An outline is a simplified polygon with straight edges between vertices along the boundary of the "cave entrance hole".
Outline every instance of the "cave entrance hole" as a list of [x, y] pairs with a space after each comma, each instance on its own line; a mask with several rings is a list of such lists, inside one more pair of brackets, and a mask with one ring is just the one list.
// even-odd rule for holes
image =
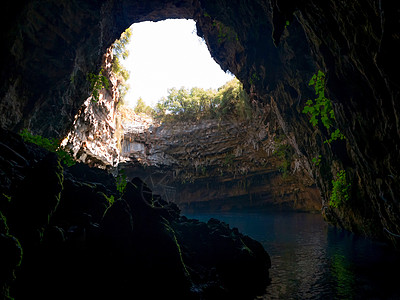
[[197, 35], [196, 24], [193, 19], [168, 19], [156, 22], [146, 21], [130, 25], [131, 35], [130, 42], [126, 45], [129, 55], [122, 63], [131, 75], [127, 81], [130, 87], [124, 101], [131, 105], [135, 105], [140, 97], [148, 105], [153, 106], [163, 97], [167, 97], [167, 89], [184, 87], [190, 90], [194, 87], [205, 89], [217, 89], [235, 77], [229, 71], [225, 73], [211, 55], [204, 40]]

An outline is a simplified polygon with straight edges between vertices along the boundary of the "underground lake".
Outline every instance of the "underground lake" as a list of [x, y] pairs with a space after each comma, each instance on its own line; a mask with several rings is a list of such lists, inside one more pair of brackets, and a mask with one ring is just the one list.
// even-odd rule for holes
[[260, 296], [255, 299], [400, 299], [400, 288], [395, 275], [400, 266], [400, 259], [397, 253], [386, 244], [368, 239], [334, 227], [327, 224], [319, 214], [315, 214], [296, 212], [281, 212], [273, 211], [260, 213], [251, 212], [183, 213], [187, 218], [195, 218], [205, 222], [212, 218], [218, 219], [228, 224], [232, 227], [236, 227], [243, 233], [261, 242], [264, 247], [270, 255], [272, 264], [270, 272], [271, 281], [264, 296]]

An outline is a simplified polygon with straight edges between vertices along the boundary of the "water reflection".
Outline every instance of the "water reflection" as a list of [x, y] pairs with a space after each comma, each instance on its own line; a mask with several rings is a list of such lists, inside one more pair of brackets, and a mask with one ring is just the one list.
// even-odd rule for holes
[[186, 216], [206, 221], [212, 217], [228, 223], [232, 227], [237, 227], [242, 232], [261, 242], [271, 256], [272, 266], [270, 272], [271, 284], [267, 289], [266, 294], [256, 299], [400, 299], [400, 286], [396, 275], [400, 266], [399, 255], [383, 244], [372, 241], [329, 226], [325, 223], [320, 215], [301, 213], [220, 213], [218, 214], [199, 214]]

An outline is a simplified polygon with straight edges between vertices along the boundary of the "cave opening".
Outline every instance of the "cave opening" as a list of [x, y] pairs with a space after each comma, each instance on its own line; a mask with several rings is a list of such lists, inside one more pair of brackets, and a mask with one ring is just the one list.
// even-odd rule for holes
[[[254, 96], [248, 93], [238, 79], [233, 79], [231, 74], [223, 71], [212, 58], [203, 39], [198, 38], [194, 20], [171, 20], [167, 21], [138, 23], [130, 27], [133, 40], [125, 46], [130, 54], [122, 63], [132, 75], [127, 81], [130, 89], [124, 97], [125, 105], [120, 105], [112, 117], [122, 129], [109, 138], [115, 145], [112, 150], [119, 156], [110, 163], [131, 178], [138, 176], [143, 179], [152, 190], [167, 200], [178, 204], [180, 208], [192, 212], [199, 209], [220, 211], [250, 209], [255, 210], [264, 210], [274, 206], [286, 209], [292, 208], [319, 211], [320, 203], [313, 181], [299, 169], [300, 160], [284, 137], [284, 133], [278, 130], [277, 121], [270, 118], [271, 106], [258, 103]], [[78, 146], [82, 141], [74, 140], [77, 157], [90, 165], [106, 167], [111, 165], [96, 148], [99, 140], [93, 140], [95, 147], [90, 148], [91, 143], [85, 140], [85, 150]], [[148, 93], [158, 85], [163, 86], [158, 94]], [[299, 190], [286, 191], [291, 185], [299, 186]], [[173, 75], [174, 66], [184, 78]], [[169, 63], [163, 71], [161, 59]], [[170, 36], [174, 29], [178, 31], [179, 36]], [[199, 76], [188, 79], [190, 73], [195, 73]], [[134, 102], [139, 97], [142, 101], [141, 106]], [[283, 194], [282, 201], [272, 200]], [[95, 131], [85, 136], [96, 136]], [[135, 32], [135, 25], [142, 29]], [[162, 98], [155, 106], [156, 98]], [[185, 69], [177, 62], [182, 61]], [[184, 43], [180, 42], [183, 33]], [[132, 110], [132, 102], [136, 105]], [[154, 106], [149, 106], [146, 101]]]
[[[107, 77], [113, 86], [101, 89], [98, 101], [93, 101], [93, 94], [88, 98], [75, 119], [73, 127], [64, 141], [66, 148], [71, 151], [76, 159], [92, 166], [126, 172], [128, 178], [141, 177], [154, 192], [190, 211], [198, 209], [223, 211], [248, 209], [263, 210], [273, 207], [317, 211], [321, 209], [320, 199], [313, 180], [302, 167], [302, 158], [294, 150], [286, 138], [277, 118], [272, 116], [270, 103], [263, 103], [255, 89], [261, 80], [260, 73], [252, 71], [249, 79], [242, 84], [237, 78], [220, 86], [232, 77], [221, 57], [215, 62], [209, 52], [210, 44], [216, 43], [230, 53], [230, 47], [237, 47], [240, 38], [234, 30], [204, 13], [206, 19], [213, 35], [206, 39], [201, 29], [198, 37], [194, 19], [166, 19], [160, 16], [157, 22], [139, 22], [132, 25], [129, 30], [136, 26], [154, 26], [143, 33], [133, 31], [129, 35], [139, 36], [139, 41], [132, 41], [133, 46], [145, 45], [140, 50], [132, 48], [129, 43], [123, 46], [132, 54], [119, 53], [120, 69], [133, 76], [120, 75], [114, 76], [115, 46], [111, 46], [102, 59], [101, 70], [109, 68]], [[169, 35], [174, 29], [184, 29], [187, 39], [191, 39], [189, 47], [184, 47], [177, 38]], [[196, 44], [205, 58], [189, 57]], [[177, 84], [173, 69], [184, 75], [182, 82]], [[157, 89], [161, 83], [166, 83], [160, 92], [147, 95], [143, 94]], [[187, 81], [189, 73], [199, 73], [204, 76]], [[175, 68], [178, 60], [183, 61], [186, 69]], [[160, 69], [161, 61], [166, 61], [170, 63], [164, 70]], [[122, 105], [121, 93], [126, 93], [123, 98], [128, 105]], [[163, 31], [156, 25], [169, 24]], [[169, 96], [165, 97], [165, 91], [168, 87]], [[125, 91], [118, 88], [125, 85]], [[150, 35], [158, 31], [158, 36]], [[204, 65], [212, 66], [205, 70]], [[173, 87], [182, 85], [179, 90]], [[219, 76], [210, 76], [218, 72]], [[128, 62], [133, 57], [136, 61]]]
[[134, 106], [140, 97], [148, 105], [153, 107], [163, 97], [167, 97], [167, 89], [184, 87], [189, 90], [194, 87], [205, 89], [217, 89], [234, 77], [229, 71], [224, 72], [211, 56], [206, 44], [202, 38], [197, 35], [196, 24], [193, 19], [167, 19], [162, 21], [134, 23], [130, 28], [131, 32], [131, 38], [125, 49], [130, 53], [122, 63], [131, 75], [127, 81], [129, 89], [127, 94], [124, 98], [129, 105]]
[[[271, 204], [289, 208], [295, 200], [299, 208], [304, 207], [312, 211], [320, 209], [314, 186], [308, 176], [304, 182], [298, 183], [298, 158], [290, 148], [281, 131], [277, 137], [277, 123], [268, 118], [271, 109], [269, 105], [260, 105], [244, 88], [242, 83], [230, 74], [222, 71], [218, 64], [213, 60], [203, 40], [196, 35], [194, 20], [171, 20], [168, 27], [166, 21], [154, 23], [138, 23], [148, 27], [147, 31], [135, 31], [131, 25], [129, 35], [140, 37], [132, 40], [133, 45], [144, 44], [143, 49], [130, 48], [129, 43], [116, 49], [121, 53], [128, 49], [131, 57], [144, 64], [144, 70], [122, 59], [118, 63], [126, 67], [128, 72], [134, 73], [131, 84], [132, 95], [129, 91], [124, 97], [125, 105], [121, 105], [121, 95], [112, 93], [124, 80], [117, 80], [115, 87], [101, 90], [98, 102], [89, 97], [74, 124], [75, 128], [69, 133], [66, 145], [77, 159], [90, 165], [103, 168], [115, 168], [126, 173], [128, 178], [141, 177], [153, 191], [164, 198], [192, 211], [198, 207], [218, 210], [265, 209]], [[131, 95], [143, 96], [147, 100], [154, 100], [154, 93], [147, 96], [139, 94], [161, 85], [165, 81], [162, 93], [168, 88], [168, 97], [158, 94], [161, 100], [154, 106], [136, 104], [134, 108], [129, 107], [136, 97]], [[287, 199], [281, 203], [270, 200], [292, 184], [306, 184], [301, 193], [287, 193]], [[184, 43], [179, 42], [180, 36], [174, 37], [167, 34], [179, 27], [184, 27]], [[115, 56], [105, 55], [103, 65], [114, 71]], [[182, 61], [185, 69], [181, 66], [176, 67], [183, 77], [169, 76], [178, 61]], [[301, 194], [312, 195], [310, 202], [296, 201], [297, 197], [306, 198]], [[279, 191], [271, 188], [275, 181], [284, 183]], [[163, 71], [160, 60], [168, 60], [169, 64]], [[112, 127], [103, 117], [107, 115], [109, 120], [115, 123]], [[188, 80], [189, 72], [199, 75]], [[177, 81], [181, 80], [181, 89], [176, 89]], [[114, 46], [107, 51], [115, 55]], [[159, 30], [159, 37], [151, 34]], [[114, 76], [111, 71], [109, 77], [112, 82]], [[113, 106], [118, 101], [118, 110]], [[162, 73], [155, 79], [155, 73]], [[140, 89], [141, 84], [146, 85], [144, 89]], [[155, 60], [155, 64], [151, 66], [151, 60]], [[166, 51], [168, 47], [172, 48], [170, 52]], [[122, 74], [120, 65], [117, 69]]]

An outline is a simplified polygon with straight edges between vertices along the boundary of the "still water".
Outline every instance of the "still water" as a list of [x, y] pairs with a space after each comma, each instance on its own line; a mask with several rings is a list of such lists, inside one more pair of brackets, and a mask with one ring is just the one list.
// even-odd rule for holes
[[194, 218], [206, 222], [212, 217], [228, 223], [231, 227], [236, 227], [243, 233], [261, 242], [271, 257], [272, 265], [270, 272], [271, 283], [268, 287], [265, 295], [256, 299], [400, 299], [400, 254], [394, 252], [383, 243], [375, 242], [328, 225], [323, 221], [322, 216], [317, 214], [272, 212], [274, 213], [215, 213], [185, 214], [189, 218]]

